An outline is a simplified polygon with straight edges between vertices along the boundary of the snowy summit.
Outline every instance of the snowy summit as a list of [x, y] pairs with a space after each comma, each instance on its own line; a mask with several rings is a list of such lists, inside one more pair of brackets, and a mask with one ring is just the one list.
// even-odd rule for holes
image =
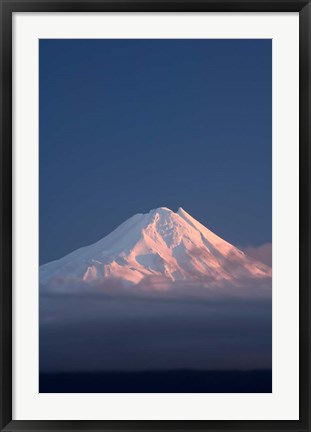
[[120, 281], [126, 286], [138, 284], [147, 278], [157, 277], [167, 281], [205, 281], [214, 285], [218, 283], [229, 282], [239, 287], [240, 280], [271, 277], [271, 268], [266, 265], [247, 256], [240, 250], [219, 237], [181, 208], [176, 213], [165, 207], [161, 207], [144, 214], [137, 214], [127, 220], [111, 233], [94, 244], [77, 250], [58, 260], [44, 265], [40, 267], [40, 284], [44, 286], [55, 281], [79, 281], [87, 285], [92, 282], [102, 282], [114, 280]]

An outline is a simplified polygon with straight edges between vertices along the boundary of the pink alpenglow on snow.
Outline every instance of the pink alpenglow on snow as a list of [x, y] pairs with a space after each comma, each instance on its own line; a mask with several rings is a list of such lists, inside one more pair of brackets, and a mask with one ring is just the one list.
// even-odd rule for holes
[[104, 285], [116, 281], [126, 287], [138, 285], [147, 280], [158, 282], [153, 285], [157, 289], [167, 289], [172, 283], [185, 282], [199, 283], [204, 286], [211, 287], [220, 287], [227, 283], [237, 287], [245, 285], [245, 281], [271, 279], [271, 268], [259, 261], [246, 255], [240, 250], [219, 237], [181, 208], [176, 212], [164, 207], [152, 210], [146, 214], [137, 214], [127, 220], [111, 233], [94, 244], [77, 250], [58, 260], [44, 265], [40, 267], [40, 283], [42, 287], [59, 283], [68, 283], [73, 287], [77, 284], [88, 287], [92, 283]]

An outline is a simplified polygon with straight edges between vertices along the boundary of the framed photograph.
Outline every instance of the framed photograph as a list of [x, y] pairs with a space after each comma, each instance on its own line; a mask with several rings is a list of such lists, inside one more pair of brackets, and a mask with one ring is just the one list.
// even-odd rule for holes
[[310, 123], [310, 1], [139, 1], [1, 1], [1, 115], [1, 409], [1, 431], [145, 430], [270, 431], [310, 431], [309, 167]]

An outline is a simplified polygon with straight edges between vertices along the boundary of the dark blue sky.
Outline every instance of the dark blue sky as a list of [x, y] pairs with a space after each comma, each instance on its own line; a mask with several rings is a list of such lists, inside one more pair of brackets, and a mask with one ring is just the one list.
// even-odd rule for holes
[[97, 241], [135, 213], [146, 212], [153, 208], [165, 206], [175, 211], [180, 206], [223, 238], [238, 246], [257, 245], [271, 241], [272, 159], [272, 93], [271, 40], [40, 40], [40, 264], [60, 257], [77, 248]]

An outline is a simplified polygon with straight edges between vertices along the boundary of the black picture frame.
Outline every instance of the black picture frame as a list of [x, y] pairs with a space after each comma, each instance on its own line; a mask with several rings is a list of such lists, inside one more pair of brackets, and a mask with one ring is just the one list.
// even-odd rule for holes
[[[309, 289], [311, 264], [309, 256], [310, 244], [310, 225], [309, 218], [310, 201], [309, 197], [310, 187], [310, 148], [311, 57], [310, 53], [311, 41], [311, 2], [303, 0], [217, 0], [169, 1], [157, 0], [147, 1], [117, 0], [113, 1], [99, 0], [88, 1], [72, 0], [22, 0], [18, 1], [0, 0], [1, 44], [1, 95], [0, 99], [1, 113], [0, 121], [1, 139], [1, 178], [0, 182], [1, 198], [1, 276], [0, 295], [1, 317], [0, 325], [1, 345], [0, 373], [1, 385], [0, 426], [2, 431], [71, 431], [75, 430], [96, 431], [127, 431], [132, 430], [169, 431], [173, 430], [180, 431], [200, 430], [213, 431], [311, 431], [310, 420], [311, 409], [310, 400], [310, 298]], [[259, 12], [299, 12], [299, 106], [300, 112], [299, 116], [300, 210], [300, 289], [299, 299], [300, 315], [299, 353], [300, 357], [299, 395], [300, 401], [299, 420], [295, 421], [280, 420], [276, 421], [260, 420], [242, 421], [238, 420], [226, 421], [86, 421], [34, 421], [28, 420], [22, 421], [12, 420], [12, 31], [12, 14], [16, 12], [106, 12], [104, 11], [123, 12]]]

